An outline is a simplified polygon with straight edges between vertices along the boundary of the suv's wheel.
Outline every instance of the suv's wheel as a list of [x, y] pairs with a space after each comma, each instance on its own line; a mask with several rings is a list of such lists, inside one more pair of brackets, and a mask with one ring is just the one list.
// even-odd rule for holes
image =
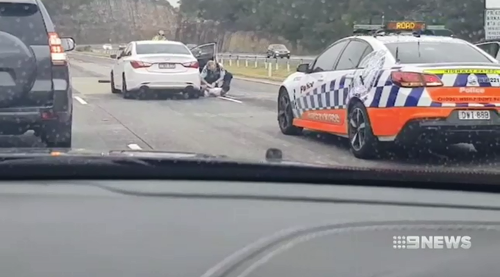
[[128, 99], [133, 99], [134, 97], [133, 93], [130, 92], [127, 88], [125, 76], [123, 73], [122, 78], [122, 89], [121, 91], [123, 95], [123, 98]]
[[286, 89], [282, 89], [279, 94], [278, 101], [278, 121], [281, 132], [286, 135], [301, 135], [303, 128], [297, 127], [293, 125], [293, 121], [294, 117], [292, 109], [292, 104], [289, 97], [288, 93]]
[[111, 71], [110, 76], [111, 92], [114, 94], [120, 93], [120, 90], [115, 88], [114, 77], [113, 71]]
[[378, 153], [379, 155], [380, 145], [377, 137], [374, 136], [371, 126], [369, 117], [365, 107], [361, 102], [357, 102], [348, 110], [348, 133], [350, 149], [354, 156], [361, 159], [366, 159], [375, 158]]
[[54, 122], [46, 123], [42, 128], [40, 135], [41, 139], [48, 147], [53, 148], [71, 148], [72, 144], [72, 118], [67, 122]]

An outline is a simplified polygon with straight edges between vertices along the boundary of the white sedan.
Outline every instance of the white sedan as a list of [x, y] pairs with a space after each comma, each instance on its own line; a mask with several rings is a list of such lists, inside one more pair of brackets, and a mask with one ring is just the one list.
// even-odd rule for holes
[[119, 55], [110, 55], [117, 60], [111, 72], [111, 87], [113, 93], [122, 93], [124, 98], [144, 98], [150, 92], [164, 92], [174, 94], [182, 94], [189, 98], [197, 98], [201, 95], [200, 88], [200, 76], [198, 60], [193, 55], [186, 45], [180, 42], [172, 41], [134, 41], [129, 43]]

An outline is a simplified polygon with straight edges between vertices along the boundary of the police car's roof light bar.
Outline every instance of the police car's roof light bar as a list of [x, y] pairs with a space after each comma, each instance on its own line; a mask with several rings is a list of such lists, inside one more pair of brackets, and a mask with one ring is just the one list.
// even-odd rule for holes
[[360, 24], [353, 25], [354, 34], [359, 35], [375, 35], [373, 36], [388, 34], [399, 34], [404, 33], [418, 35], [435, 35], [434, 30], [447, 30], [444, 25], [427, 25], [423, 22], [413, 21], [392, 21], [387, 23], [384, 25]]

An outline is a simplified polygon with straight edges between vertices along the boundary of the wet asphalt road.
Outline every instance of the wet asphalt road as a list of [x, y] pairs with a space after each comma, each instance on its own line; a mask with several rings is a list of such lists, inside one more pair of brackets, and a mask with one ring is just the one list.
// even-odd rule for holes
[[[263, 160], [266, 150], [271, 147], [281, 149], [288, 160], [349, 166], [371, 167], [395, 169], [400, 168], [408, 168], [423, 170], [440, 167], [455, 170], [487, 170], [500, 171], [500, 155], [478, 156], [470, 145], [460, 146], [436, 153], [430, 153], [425, 149], [411, 151], [417, 155], [389, 152], [377, 161], [365, 161], [354, 158], [348, 150], [346, 140], [323, 134], [308, 133], [300, 137], [285, 136], [280, 132], [276, 118], [277, 85], [273, 85], [235, 79], [228, 99], [214, 98], [206, 98], [191, 100], [156, 99], [152, 100], [127, 100], [122, 98], [120, 94], [111, 94], [109, 83], [97, 83], [101, 79], [108, 80], [110, 71], [114, 61], [106, 58], [71, 52], [70, 59], [72, 80], [74, 89], [74, 102], [73, 147], [77, 149], [105, 150], [136, 149], [148, 149], [172, 151], [184, 151], [226, 155], [237, 158]], [[17, 137], [0, 137], [0, 147], [44, 147], [42, 143], [30, 133]]]

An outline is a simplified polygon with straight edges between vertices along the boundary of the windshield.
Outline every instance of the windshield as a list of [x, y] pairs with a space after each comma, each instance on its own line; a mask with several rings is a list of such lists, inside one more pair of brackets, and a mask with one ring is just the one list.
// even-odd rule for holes
[[405, 42], [387, 43], [386, 46], [394, 57], [396, 57], [396, 52], [401, 63], [406, 64], [431, 63], [460, 62], [483, 62], [490, 63], [491, 61], [483, 54], [468, 44], [462, 43], [438, 42], [433, 42], [423, 41], [421, 42]]
[[[266, 155], [267, 149], [293, 164], [300, 164], [412, 170], [426, 174], [426, 170], [500, 170], [500, 63], [495, 62], [500, 50], [500, 3], [488, 0], [427, 1], [365, 0], [122, 0], [118, 1], [2, 0], [0, 4], [0, 159], [3, 150], [66, 149], [104, 153], [115, 150], [182, 152], [222, 156], [235, 161], [262, 162], [271, 169], [275, 166]], [[393, 63], [393, 58], [396, 54], [401, 63]]]
[[[49, 203], [50, 210], [40, 222], [47, 230], [39, 232], [18, 211], [43, 206], [23, 203], [0, 210], [2, 223], [8, 213], [14, 217], [11, 223], [23, 229], [18, 240], [11, 239], [9, 226], [4, 228], [4, 249], [37, 258], [36, 264], [4, 255], [4, 264], [29, 270], [32, 276], [45, 277], [39, 270], [71, 276], [78, 264], [88, 277], [117, 277], [105, 271], [119, 266], [91, 247], [77, 248], [71, 236], [79, 231], [86, 236], [82, 244], [98, 238], [88, 223], [93, 220], [105, 230], [109, 225], [124, 231], [103, 235], [112, 251], [108, 253], [143, 271], [138, 277], [150, 277], [158, 270], [146, 261], [137, 262], [140, 253], [127, 251], [122, 245], [147, 250], [159, 264], [165, 259], [190, 269], [187, 275], [165, 266], [173, 277], [259, 276], [282, 277], [264, 264], [268, 256], [291, 243], [291, 235], [310, 236], [301, 229], [319, 223], [344, 225], [346, 218], [329, 218], [330, 213], [344, 211], [342, 207], [327, 208], [322, 197], [337, 197], [335, 192], [310, 193], [309, 189], [270, 188], [265, 180], [278, 183], [278, 167], [293, 182], [322, 183], [331, 190], [337, 171], [355, 168], [373, 177], [390, 175], [393, 183], [403, 186], [418, 174], [426, 187], [434, 191], [434, 176], [467, 172], [471, 183], [500, 171], [500, 61], [500, 0], [0, 0], [0, 166], [10, 166], [3, 157], [9, 154], [49, 156], [44, 162], [66, 161], [64, 156], [85, 156], [84, 162], [74, 161], [82, 171], [93, 173], [107, 157], [106, 166], [116, 166], [110, 178], [119, 181], [104, 190], [121, 190], [123, 176], [114, 176], [115, 172], [141, 166], [141, 173], [150, 174], [150, 168], [195, 179], [198, 171], [220, 179], [242, 181], [241, 167], [263, 183], [244, 192], [270, 200], [262, 204], [240, 197], [240, 188], [227, 183], [230, 192], [219, 193], [210, 186], [224, 187], [213, 181], [204, 192], [189, 184], [181, 184], [159, 198], [152, 197], [154, 212], [180, 218], [179, 210], [187, 213], [178, 225], [166, 220], [150, 224], [149, 214], [135, 206], [154, 188], [145, 186], [123, 199], [129, 208], [102, 219], [84, 207], [107, 208], [91, 201], [82, 206], [69, 201], [75, 211], [59, 209]], [[369, 220], [378, 221], [395, 214], [394, 220], [409, 220], [414, 218], [392, 210], [399, 202], [397, 190], [387, 191], [395, 200], [380, 199], [364, 188], [359, 188], [359, 198], [342, 187], [344, 194], [365, 204], [339, 203], [357, 210], [349, 213], [362, 222], [360, 206], [375, 202], [386, 210], [370, 209]], [[407, 275], [380, 268], [365, 274], [353, 268], [336, 276], [319, 265], [309, 267], [319, 275], [332, 277], [409, 276], [421, 269], [418, 259], [398, 263], [385, 258], [386, 264], [408, 268]], [[351, 244], [359, 243], [334, 233], [344, 247], [328, 248], [339, 255], [304, 255], [288, 257], [314, 262], [321, 258], [333, 265], [347, 261], [380, 265], [373, 261], [344, 256]], [[51, 263], [51, 252], [67, 253], [59, 248], [63, 243], [93, 256], [88, 265], [67, 262]], [[191, 257], [188, 252], [204, 248], [199, 242], [216, 233], [234, 244], [229, 246], [219, 240], [209, 241], [218, 249]], [[87, 216], [65, 233], [54, 220], [76, 213]], [[412, 213], [433, 220], [466, 220], [461, 214], [450, 216], [441, 206], [442, 217], [430, 212]], [[308, 167], [323, 167], [332, 179], [320, 180], [300, 174]], [[185, 192], [198, 194], [189, 201], [210, 203], [208, 209], [169, 198]], [[386, 186], [386, 182], [360, 181], [358, 174], [347, 175], [341, 182], [354, 180], [362, 186]], [[262, 237], [256, 256], [243, 252], [231, 253]], [[9, 204], [31, 195], [30, 188], [11, 191], [24, 197], [1, 198], [0, 202]], [[127, 219], [132, 215], [141, 219], [136, 226], [113, 225], [113, 218]], [[48, 241], [48, 250], [31, 239], [53, 233], [60, 241]], [[247, 212], [247, 208], [226, 209], [233, 203], [253, 203], [259, 212]], [[308, 276], [293, 264], [283, 265], [286, 274]], [[212, 214], [224, 210], [233, 223], [219, 222]], [[56, 162], [54, 166], [70, 179], [74, 171]], [[277, 243], [266, 242], [267, 232], [283, 234]], [[414, 200], [441, 202], [440, 198], [415, 195]], [[238, 219], [265, 229], [239, 228]], [[476, 206], [472, 200], [457, 194], [455, 201]], [[285, 190], [296, 203], [285, 203], [279, 196]], [[375, 241], [387, 240], [387, 251], [392, 251], [392, 235]], [[177, 241], [180, 234], [193, 234], [193, 240]], [[190, 218], [193, 209], [205, 212], [204, 217]], [[21, 166], [32, 161], [24, 157], [11, 165]], [[4, 271], [0, 265], [4, 277], [27, 276]], [[209, 268], [225, 258], [225, 262], [212, 272]], [[201, 258], [203, 265], [191, 264], [192, 258]], [[492, 219], [500, 218], [500, 211], [491, 211]], [[170, 228], [147, 231], [143, 226]], [[315, 209], [301, 209], [304, 200]], [[157, 241], [150, 236], [161, 233], [165, 237]], [[295, 221], [296, 216], [306, 217], [306, 223]], [[210, 228], [210, 221], [226, 232]], [[189, 159], [190, 169], [179, 165]], [[138, 240], [128, 236], [133, 233], [142, 235]], [[30, 244], [37, 251], [22, 250]], [[364, 252], [384, 259], [374, 251]], [[465, 189], [451, 184], [450, 190]], [[157, 187], [172, 186], [159, 181]], [[105, 272], [95, 276], [93, 268]], [[122, 277], [134, 275], [124, 270]], [[437, 264], [442, 260], [428, 256]], [[108, 196], [96, 189], [96, 195]], [[72, 271], [57, 265], [74, 267]], [[119, 244], [117, 237], [128, 240]], [[500, 178], [491, 178], [500, 185]], [[475, 274], [459, 272], [470, 277]]]

